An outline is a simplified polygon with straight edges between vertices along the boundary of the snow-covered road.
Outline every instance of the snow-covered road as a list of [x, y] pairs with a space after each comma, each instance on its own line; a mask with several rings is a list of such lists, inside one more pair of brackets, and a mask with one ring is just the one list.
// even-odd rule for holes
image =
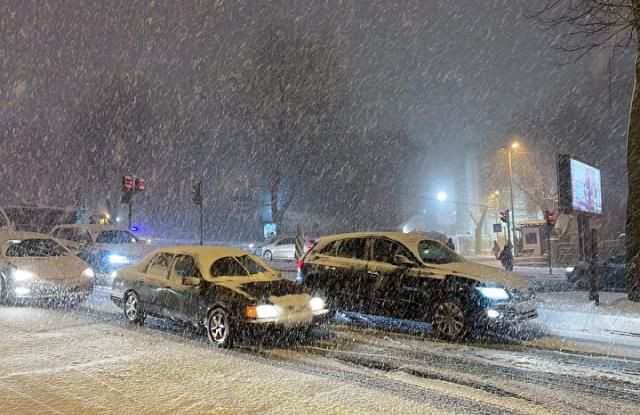
[[640, 413], [640, 359], [597, 355], [598, 345], [566, 342], [556, 338], [540, 338], [525, 342], [451, 344], [437, 341], [424, 334], [418, 335], [374, 324], [365, 325], [349, 324], [347, 317], [301, 340], [273, 340], [261, 345], [247, 344], [230, 351], [212, 349], [200, 334], [188, 328], [152, 319], [142, 328], [129, 328], [109, 300], [106, 290], [97, 290], [87, 303], [75, 310], [57, 308], [17, 307], [0, 307], [0, 414], [147, 413], [151, 414], [198, 413], [403, 413], [484, 413], [489, 414], [512, 413], [608, 413], [631, 414]]

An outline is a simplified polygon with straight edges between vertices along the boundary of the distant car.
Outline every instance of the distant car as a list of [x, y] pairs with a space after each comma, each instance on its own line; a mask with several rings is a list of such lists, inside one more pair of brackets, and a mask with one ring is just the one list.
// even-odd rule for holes
[[460, 340], [473, 330], [493, 329], [520, 323], [537, 316], [533, 290], [527, 279], [516, 274], [492, 267], [467, 261], [440, 242], [416, 233], [373, 232], [336, 235], [321, 238], [311, 251], [298, 263], [299, 278], [310, 291], [328, 297], [331, 308], [362, 313], [425, 321], [431, 323], [437, 336], [450, 340]]
[[[257, 255], [262, 257], [267, 260], [295, 260], [295, 249], [296, 237], [281, 237], [279, 238], [275, 238], [269, 242], [260, 246], [256, 247], [254, 253]], [[315, 240], [307, 240], [303, 243], [303, 253], [306, 253], [315, 244]]]
[[230, 347], [238, 334], [254, 328], [308, 328], [328, 320], [331, 314], [323, 298], [310, 296], [303, 288], [291, 281], [284, 280], [261, 259], [240, 249], [223, 247], [175, 246], [155, 250], [137, 264], [118, 271], [113, 283], [111, 297], [114, 303], [122, 308], [127, 322], [141, 324], [147, 315], [169, 318], [190, 323], [197, 327], [205, 327], [210, 343], [219, 347]]
[[0, 231], [0, 302], [12, 302], [25, 299], [55, 299], [76, 302], [82, 301], [92, 292], [94, 283], [94, 274], [92, 270], [86, 263], [71, 252], [58, 241], [45, 234], [11, 231]]
[[140, 240], [128, 230], [112, 225], [87, 224], [58, 225], [52, 229], [51, 235], [65, 242], [68, 247], [77, 251], [77, 255], [91, 265], [96, 273], [97, 282], [101, 285], [110, 285], [114, 271], [137, 261], [152, 249], [145, 242]]
[[[600, 289], [607, 290], [625, 290], [625, 278], [626, 274], [625, 267], [625, 259], [624, 255], [620, 255], [608, 258], [597, 265], [596, 274], [598, 277], [598, 285]], [[580, 288], [588, 288], [590, 283], [589, 278], [589, 264], [582, 262], [566, 268], [566, 276], [569, 282], [575, 283]]]

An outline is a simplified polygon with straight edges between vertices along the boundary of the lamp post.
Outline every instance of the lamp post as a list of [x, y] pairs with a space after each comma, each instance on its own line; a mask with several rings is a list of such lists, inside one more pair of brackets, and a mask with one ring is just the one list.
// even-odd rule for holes
[[513, 150], [517, 150], [521, 145], [515, 140], [507, 149], [508, 153], [509, 176], [510, 192], [510, 196], [511, 208], [510, 212], [511, 216], [511, 230], [512, 230], [514, 254], [516, 253], [516, 249], [517, 245], [515, 242], [516, 238], [515, 229], [515, 221], [514, 200], [513, 181], [513, 177], [512, 154]]

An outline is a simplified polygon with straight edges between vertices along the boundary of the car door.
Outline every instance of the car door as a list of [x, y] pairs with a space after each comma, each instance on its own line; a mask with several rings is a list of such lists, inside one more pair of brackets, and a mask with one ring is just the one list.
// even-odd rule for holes
[[333, 301], [337, 307], [346, 311], [353, 311], [366, 313], [370, 311], [365, 293], [370, 277], [367, 273], [366, 248], [367, 238], [351, 238], [340, 240], [335, 249], [335, 253], [326, 269], [329, 273], [331, 282], [329, 283], [331, 295], [335, 297]]
[[[293, 238], [284, 238], [276, 243], [274, 247], [273, 256], [274, 259], [291, 259], [294, 257], [293, 253], [295, 250], [295, 245], [291, 244], [295, 242]], [[293, 251], [290, 250], [293, 246]]]
[[398, 242], [387, 238], [378, 237], [372, 239], [369, 244], [370, 259], [368, 265], [368, 276], [376, 278], [366, 293], [370, 296], [370, 305], [375, 308], [375, 313], [395, 317], [404, 317], [412, 307], [415, 291], [412, 287], [411, 280], [420, 277], [420, 271], [418, 262], [407, 248]]
[[147, 311], [152, 313], [161, 314], [166, 305], [167, 297], [165, 293], [170, 287], [169, 277], [174, 255], [170, 253], [162, 252], [156, 255], [150, 262], [146, 270], [143, 288], [139, 294]]
[[[195, 320], [198, 313], [200, 289], [202, 282], [202, 275], [197, 261], [194, 256], [186, 254], [178, 254], [174, 259], [169, 278], [167, 288], [162, 293], [165, 310], [163, 314], [178, 320], [189, 321]], [[196, 283], [197, 279], [201, 282]]]

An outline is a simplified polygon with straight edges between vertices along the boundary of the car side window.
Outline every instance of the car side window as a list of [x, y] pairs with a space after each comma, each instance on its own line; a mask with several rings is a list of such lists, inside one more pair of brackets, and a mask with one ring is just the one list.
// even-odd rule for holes
[[342, 240], [337, 248], [336, 256], [346, 258], [361, 259], [365, 259], [365, 253], [366, 239], [362, 238], [355, 238], [353, 239], [348, 239]]
[[244, 255], [237, 258], [237, 259], [247, 271], [251, 274], [256, 274], [266, 272], [266, 269], [256, 262], [248, 255]]
[[177, 255], [174, 263], [174, 267], [173, 271], [172, 276], [179, 280], [183, 277], [190, 277], [203, 278], [200, 272], [197, 264], [194, 258], [190, 255]]
[[394, 258], [398, 255], [402, 255], [411, 260], [412, 256], [404, 246], [394, 241], [383, 238], [374, 238], [373, 243], [371, 257], [372, 261], [388, 263], [389, 264], [394, 264]]
[[164, 278], [168, 278], [171, 265], [173, 259], [173, 255], [168, 253], [160, 253], [152, 260], [147, 270], [147, 274], [158, 277]]
[[319, 253], [325, 255], [331, 256], [335, 256], [336, 252], [335, 251], [339, 241], [334, 241], [329, 243], [322, 248]]
[[232, 276], [248, 276], [247, 271], [234, 257], [224, 257], [215, 261], [211, 267], [210, 273], [213, 277]]
[[277, 243], [277, 245], [290, 245], [295, 243], [295, 239], [293, 238], [286, 238]]

